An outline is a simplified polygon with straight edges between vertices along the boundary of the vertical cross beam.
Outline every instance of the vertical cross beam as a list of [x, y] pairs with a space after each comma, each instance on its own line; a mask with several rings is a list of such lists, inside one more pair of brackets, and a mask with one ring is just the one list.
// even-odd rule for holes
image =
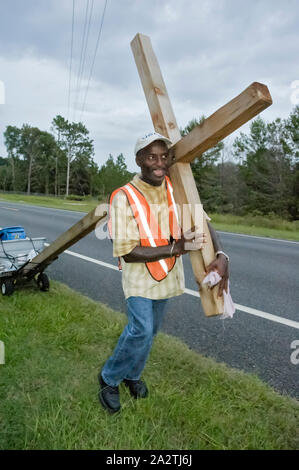
[[[175, 144], [182, 139], [166, 88], [157, 59], [154, 53], [149, 37], [139, 34], [137, 34], [131, 43], [133, 53], [151, 115], [155, 131], [167, 137]], [[211, 290], [201, 284], [202, 281], [205, 276], [205, 267], [214, 259], [215, 255], [212, 241], [207, 224], [206, 220], [203, 218], [203, 230], [207, 235], [207, 242], [202, 251], [190, 252], [192, 267], [196, 280], [200, 287], [200, 295], [203, 309], [206, 316], [218, 315], [223, 313], [223, 297], [218, 298], [216, 289]], [[170, 176], [173, 184], [175, 201], [180, 206], [182, 214], [184, 205], [191, 205], [191, 207], [201, 203], [193, 176], [191, 168], [189, 163], [176, 163], [170, 167]], [[193, 213], [189, 227], [183, 227], [185, 231], [190, 228], [195, 222]]]

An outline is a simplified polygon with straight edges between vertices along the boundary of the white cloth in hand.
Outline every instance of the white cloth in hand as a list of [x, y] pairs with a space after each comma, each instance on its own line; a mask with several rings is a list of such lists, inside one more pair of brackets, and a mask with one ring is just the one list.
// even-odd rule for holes
[[[223, 315], [220, 316], [221, 319], [232, 318], [235, 312], [235, 307], [231, 297], [230, 292], [229, 280], [228, 279], [228, 284], [227, 293], [224, 289], [223, 291], [224, 303], [224, 311]], [[222, 278], [221, 277], [217, 271], [212, 271], [203, 279], [202, 284], [207, 284], [210, 288], [219, 283]]]

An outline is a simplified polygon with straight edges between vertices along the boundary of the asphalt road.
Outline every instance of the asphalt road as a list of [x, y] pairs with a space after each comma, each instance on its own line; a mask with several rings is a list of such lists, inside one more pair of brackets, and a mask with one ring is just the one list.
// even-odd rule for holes
[[[234, 301], [239, 307], [232, 320], [221, 320], [217, 317], [206, 318], [203, 313], [199, 298], [195, 296], [197, 290], [188, 256], [184, 256], [184, 262], [186, 285], [195, 295], [185, 294], [170, 301], [163, 328], [164, 332], [181, 338], [190, 348], [235, 368], [254, 373], [281, 393], [289, 394], [299, 399], [299, 360], [299, 346], [292, 347], [292, 343], [299, 340], [299, 296], [298, 291], [299, 269], [299, 243], [239, 235], [219, 232], [225, 250], [230, 256], [230, 272], [231, 292]], [[64, 253], [47, 270], [50, 278], [62, 281], [78, 291], [106, 304], [119, 311], [125, 312], [125, 303], [121, 286], [121, 275], [117, 270]], [[30, 237], [46, 236], [49, 243], [85, 215], [80, 213], [5, 202], [0, 200], [0, 227], [19, 225], [23, 226]], [[68, 250], [115, 266], [117, 262], [112, 256], [112, 243], [108, 240], [99, 240], [93, 232]], [[247, 306], [257, 311], [258, 316], [245, 312]], [[290, 326], [279, 322], [288, 319], [296, 323]], [[263, 318], [264, 312], [276, 316], [271, 319]]]

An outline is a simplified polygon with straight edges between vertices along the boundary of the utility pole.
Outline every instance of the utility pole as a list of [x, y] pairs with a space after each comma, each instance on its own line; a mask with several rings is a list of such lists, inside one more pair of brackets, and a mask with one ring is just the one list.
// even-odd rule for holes
[[70, 169], [71, 152], [71, 150], [70, 145], [68, 149], [68, 153], [67, 160], [68, 158], [67, 167], [67, 174], [66, 191], [66, 197], [68, 197], [69, 193], [69, 185]]

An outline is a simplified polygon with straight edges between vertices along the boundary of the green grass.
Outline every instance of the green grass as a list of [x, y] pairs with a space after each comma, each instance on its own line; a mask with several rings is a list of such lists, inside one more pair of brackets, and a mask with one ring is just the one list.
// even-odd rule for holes
[[178, 339], [159, 333], [144, 373], [150, 392], [147, 399], [134, 400], [124, 386], [120, 386], [122, 411], [116, 415], [109, 415], [98, 402], [97, 373], [112, 351], [126, 321], [125, 316], [87, 298], [54, 281], [49, 293], [42, 293], [33, 288], [28, 288], [15, 292], [12, 297], [0, 297], [0, 339], [5, 342], [6, 364], [0, 366], [0, 449], [7, 449], [180, 449], [299, 449], [299, 403], [295, 400], [278, 394], [256, 377], [217, 363], [192, 351]]
[[291, 222], [274, 216], [252, 216], [248, 215], [244, 216], [239, 216], [228, 214], [208, 214], [212, 218], [211, 223], [216, 230], [259, 236], [276, 238], [299, 241], [299, 220]]
[[52, 208], [68, 210], [84, 212], [89, 212], [99, 204], [99, 200], [90, 197], [86, 197], [79, 201], [76, 200], [66, 199], [62, 197], [38, 196], [29, 196], [21, 194], [9, 194], [0, 192], [0, 205], [2, 201], [25, 204], [29, 204]]
[[[212, 225], [217, 230], [245, 234], [268, 237], [299, 241], [299, 221], [290, 222], [277, 217], [253, 216], [237, 216], [229, 214], [209, 214], [212, 219]], [[0, 193], [0, 206], [2, 201], [30, 204], [67, 210], [86, 212], [90, 211], [101, 202], [88, 196], [81, 201], [67, 200], [63, 198], [59, 198], [42, 196], [28, 196], [24, 195]], [[107, 198], [103, 197], [103, 202], [106, 202]]]

